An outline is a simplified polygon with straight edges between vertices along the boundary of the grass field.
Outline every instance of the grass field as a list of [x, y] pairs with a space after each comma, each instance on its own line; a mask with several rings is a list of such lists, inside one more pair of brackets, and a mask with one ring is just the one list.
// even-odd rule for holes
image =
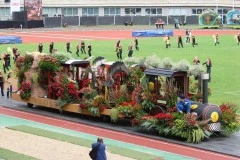
[[[162, 58], [169, 57], [175, 62], [179, 60], [185, 59], [192, 63], [194, 57], [198, 56], [202, 64], [209, 57], [212, 61], [213, 66], [212, 69], [212, 80], [209, 86], [212, 90], [212, 94], [209, 98], [210, 103], [220, 104], [226, 102], [233, 103], [239, 105], [240, 103], [240, 87], [239, 83], [240, 77], [240, 62], [239, 64], [240, 57], [239, 48], [240, 50], [240, 45], [237, 45], [235, 40], [232, 35], [220, 36], [219, 40], [221, 45], [215, 46], [213, 40], [212, 35], [207, 36], [197, 36], [196, 40], [199, 45], [193, 48], [191, 45], [184, 45], [184, 48], [177, 48], [176, 36], [171, 38], [171, 47], [168, 49], [165, 48], [165, 44], [162, 38], [139, 38], [139, 43], [140, 51], [134, 51], [133, 56], [142, 56], [156, 55]], [[112, 40], [95, 40], [91, 41], [93, 49], [92, 53], [95, 57], [99, 56], [103, 56], [109, 61], [113, 61], [117, 60], [114, 46], [116, 41]], [[21, 44], [15, 45], [18, 47], [22, 54], [26, 51], [37, 51], [37, 44], [30, 44]], [[121, 40], [123, 48], [123, 58], [126, 58], [128, 53], [127, 48], [130, 43], [134, 41], [132, 39]], [[55, 48], [57, 48], [59, 52], [66, 53], [65, 43], [55, 43]], [[77, 41], [71, 42], [73, 54], [71, 55], [77, 59], [76, 53], [75, 55]], [[6, 51], [8, 47], [12, 47], [14, 45], [0, 45], [0, 51]], [[48, 53], [48, 49], [49, 43], [43, 43], [44, 47], [44, 52]], [[82, 55], [81, 53], [80, 58], [82, 59], [88, 56], [86, 55]], [[88, 44], [87, 40], [85, 43]]]

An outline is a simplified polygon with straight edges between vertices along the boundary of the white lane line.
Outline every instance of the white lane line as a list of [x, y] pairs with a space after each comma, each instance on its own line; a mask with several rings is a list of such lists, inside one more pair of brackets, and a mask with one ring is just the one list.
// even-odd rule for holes
[[[88, 127], [88, 128], [97, 130], [102, 131], [108, 132], [114, 134], [118, 134], [124, 136], [130, 137], [138, 139], [140, 139], [151, 142], [157, 143], [161, 145], [161, 144], [165, 144], [174, 147], [178, 147], [184, 149], [192, 150], [193, 151], [205, 153], [219, 156], [229, 158], [231, 158], [227, 160], [239, 160], [238, 158], [234, 158], [234, 157], [222, 154], [216, 153], [211, 152], [213, 151], [207, 151], [199, 149], [191, 148], [193, 147], [182, 146], [177, 144], [166, 142], [165, 142], [158, 140], [152, 139], [141, 137], [127, 133], [121, 133], [117, 131], [109, 130], [100, 128], [87, 125], [83, 124], [76, 123], [72, 122], [68, 122], [68, 121], [45, 116], [39, 115], [34, 114], [22, 111], [15, 110], [11, 109], [6, 109], [8, 108], [0, 107], [4, 110], [9, 110], [15, 112], [23, 113], [29, 115], [36, 116], [36, 117], [48, 119], [56, 121], [62, 122], [79, 126]], [[63, 126], [62, 128], [64, 128]], [[71, 128], [70, 130], [72, 130]]]

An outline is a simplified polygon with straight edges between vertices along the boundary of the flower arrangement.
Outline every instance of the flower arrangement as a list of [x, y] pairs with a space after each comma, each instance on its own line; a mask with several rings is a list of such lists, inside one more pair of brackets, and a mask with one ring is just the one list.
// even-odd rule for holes
[[25, 100], [28, 100], [30, 98], [31, 94], [31, 83], [27, 81], [24, 81], [23, 83], [22, 81], [20, 93], [20, 97]]
[[225, 135], [229, 135], [235, 132], [238, 132], [240, 129], [240, 122], [238, 118], [238, 115], [236, 114], [237, 108], [237, 106], [233, 104], [223, 104], [220, 106], [222, 113], [222, 133]]
[[38, 66], [41, 71], [48, 72], [54, 72], [58, 70], [60, 65], [58, 59], [52, 56], [47, 55], [43, 55], [45, 56], [42, 56], [40, 61], [38, 65]]
[[48, 97], [55, 99], [57, 99], [63, 95], [63, 93], [64, 89], [62, 85], [58, 83], [52, 83], [48, 86], [48, 90], [50, 95]]
[[132, 106], [134, 106], [136, 102], [134, 101], [130, 101], [132, 102], [122, 102], [121, 105], [120, 104], [117, 108], [119, 112], [120, 113], [121, 113], [128, 117], [132, 117], [133, 115], [134, 107]]
[[[62, 107], [68, 103], [73, 103], [78, 102], [79, 98], [78, 94], [79, 96], [78, 86], [74, 83], [70, 81], [69, 81], [67, 77], [64, 77], [64, 78], [61, 85], [64, 87], [61, 89], [59, 88], [58, 92], [60, 96], [57, 101], [57, 105], [60, 107]], [[62, 90], [63, 89], [63, 92]]]
[[197, 143], [203, 140], [205, 137], [207, 138], [211, 135], [206, 133], [203, 126], [200, 126], [198, 121], [197, 120], [197, 115], [194, 113], [190, 113], [192, 114], [184, 115], [182, 119], [176, 119], [174, 122], [174, 124], [171, 130], [171, 135], [175, 136], [180, 137], [187, 140], [187, 142], [196, 143]]

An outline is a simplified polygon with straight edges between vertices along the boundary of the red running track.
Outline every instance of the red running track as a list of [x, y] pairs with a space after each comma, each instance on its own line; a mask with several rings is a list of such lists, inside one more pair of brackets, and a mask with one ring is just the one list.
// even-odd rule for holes
[[[132, 30], [96, 30], [90, 31], [92, 30], [78, 31], [41, 31], [28, 30], [24, 31], [16, 32], [16, 31], [4, 33], [0, 33], [0, 35], [5, 35], [18, 36], [22, 37], [23, 43], [28, 43], [49, 42], [66, 42], [67, 40], [72, 41], [91, 40], [111, 40], [115, 41], [123, 39], [128, 39], [132, 38]], [[237, 30], [208, 30], [192, 29], [192, 35], [197, 36], [211, 36], [214, 34], [218, 33], [220, 35], [218, 36], [225, 35], [231, 35], [233, 36], [240, 32]], [[184, 36], [185, 34], [185, 30], [174, 30], [174, 35], [176, 36], [180, 34], [180, 35]]]
[[104, 137], [116, 140], [125, 142], [156, 149], [173, 153], [183, 155], [200, 159], [205, 160], [239, 160], [239, 158], [231, 156], [213, 152], [194, 148], [180, 145], [159, 140], [152, 139], [139, 136], [131, 134], [115, 131], [87, 125], [79, 123], [71, 122], [64, 120], [48, 117], [31, 113], [11, 109], [2, 107], [0, 107], [0, 114], [3, 114], [20, 118], [46, 124], [64, 128], [72, 130], [90, 134], [102, 137]]

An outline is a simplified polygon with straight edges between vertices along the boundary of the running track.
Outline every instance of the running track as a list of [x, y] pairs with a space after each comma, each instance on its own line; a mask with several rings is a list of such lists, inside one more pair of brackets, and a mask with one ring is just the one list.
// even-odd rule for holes
[[104, 137], [121, 141], [147, 147], [178, 154], [182, 155], [196, 158], [204, 160], [238, 160], [239, 158], [231, 156], [218, 153], [216, 153], [204, 150], [201, 150], [176, 144], [171, 143], [153, 139], [142, 137], [135, 135], [105, 129], [91, 126], [79, 123], [71, 122], [64, 120], [53, 118], [21, 111], [11, 109], [2, 107], [0, 107], [0, 114], [3, 114], [15, 117], [33, 121], [46, 124], [64, 128], [94, 135]]
[[[70, 30], [62, 31], [47, 31], [22, 30], [24, 31], [20, 31], [0, 32], [0, 35], [4, 36], [18, 36], [22, 37], [23, 43], [28, 43], [49, 42], [66, 42], [67, 40], [71, 41], [92, 40], [115, 40], [128, 39], [132, 38], [132, 30], [96, 30], [68, 31]], [[220, 34], [219, 35], [219, 36], [224, 35], [235, 35], [240, 32], [237, 30], [207, 30], [193, 29], [192, 31], [192, 35], [199, 36], [199, 35], [206, 36], [211, 36], [216, 33]], [[174, 34], [175, 36], [181, 34], [179, 35], [185, 36], [185, 30], [174, 30]]]

